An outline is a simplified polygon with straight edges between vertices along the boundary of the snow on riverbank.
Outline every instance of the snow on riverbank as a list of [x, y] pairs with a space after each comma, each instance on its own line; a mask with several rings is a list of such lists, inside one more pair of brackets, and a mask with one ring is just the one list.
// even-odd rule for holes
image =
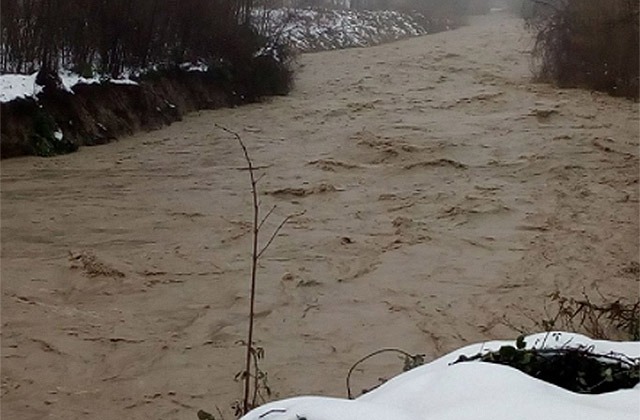
[[266, 35], [273, 36], [277, 39], [286, 42], [298, 51], [304, 52], [369, 46], [409, 37], [422, 35], [439, 30], [449, 29], [452, 23], [447, 21], [437, 22], [433, 21], [418, 13], [407, 14], [395, 11], [318, 10], [312, 9], [275, 9], [256, 12], [257, 25], [260, 31]]
[[[595, 395], [577, 394], [531, 377], [515, 369], [501, 365], [478, 362], [470, 362], [451, 365], [461, 355], [472, 356], [480, 352], [494, 351], [505, 345], [515, 345], [509, 341], [494, 341], [467, 346], [432, 362], [395, 377], [378, 388], [354, 400], [318, 397], [299, 397], [270, 403], [256, 409], [244, 416], [243, 420], [370, 420], [508, 420], [516, 418], [524, 420], [563, 420], [575, 418], [586, 420], [614, 419], [619, 420], [637, 420], [640, 415], [640, 384], [630, 389]], [[569, 348], [581, 346], [591, 347], [594, 352], [603, 354], [616, 353], [632, 358], [640, 358], [640, 342], [613, 342], [592, 340], [580, 335], [568, 333], [543, 333], [527, 337], [527, 348]]]
[[34, 97], [42, 91], [42, 87], [35, 83], [36, 73], [30, 75], [8, 74], [0, 75], [0, 102], [4, 103], [19, 98]]
[[[20, 98], [36, 97], [44, 88], [36, 83], [37, 72], [30, 75], [8, 74], [0, 75], [0, 103], [8, 102]], [[70, 72], [64, 71], [59, 74], [62, 85], [66, 91], [73, 93], [72, 88], [79, 84], [93, 84], [106, 83], [135, 85], [138, 83], [128, 78], [118, 79], [105, 79], [98, 76], [87, 78]]]

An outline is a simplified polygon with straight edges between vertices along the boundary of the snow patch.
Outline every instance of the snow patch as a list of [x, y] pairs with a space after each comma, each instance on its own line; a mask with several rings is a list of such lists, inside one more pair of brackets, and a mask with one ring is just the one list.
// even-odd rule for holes
[[207, 64], [200, 62], [193, 63], [189, 62], [179, 64], [179, 68], [188, 72], [206, 72], [209, 70], [209, 66]]
[[[20, 98], [36, 98], [44, 88], [36, 83], [36, 79], [37, 73], [29, 75], [9, 74], [4, 74], [0, 75], [0, 103], [8, 102]], [[61, 71], [59, 75], [62, 82], [63, 89], [73, 94], [72, 88], [79, 84], [92, 84], [109, 83], [123, 85], [137, 85], [137, 82], [128, 78], [117, 79], [103, 78], [96, 76], [89, 78], [83, 77], [77, 74], [67, 71]]]
[[24, 98], [36, 96], [42, 91], [42, 86], [36, 84], [35, 80], [37, 73], [30, 75], [8, 74], [0, 75], [0, 102], [4, 103], [19, 98]]

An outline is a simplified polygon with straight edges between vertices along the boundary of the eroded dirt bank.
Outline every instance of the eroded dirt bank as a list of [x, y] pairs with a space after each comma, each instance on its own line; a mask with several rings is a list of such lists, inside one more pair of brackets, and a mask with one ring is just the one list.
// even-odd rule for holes
[[[212, 72], [207, 73], [173, 69], [165, 72], [147, 76], [138, 84], [77, 84], [71, 92], [60, 89], [46, 89], [39, 95], [37, 101], [32, 98], [20, 98], [0, 105], [2, 115], [0, 153], [2, 159], [30, 155], [44, 156], [66, 153], [81, 146], [103, 144], [142, 130], [153, 130], [181, 119], [183, 115], [194, 110], [213, 109], [255, 101], [239, 95], [240, 85], [235, 87]], [[47, 138], [47, 145], [34, 141], [34, 134]], [[61, 133], [63, 139], [57, 140], [53, 138], [54, 128]], [[43, 128], [43, 121], [50, 121], [50, 128]]]
[[[298, 393], [344, 396], [344, 376], [351, 363], [372, 350], [391, 345], [435, 357], [465, 343], [517, 335], [502, 319], [519, 326], [544, 315], [545, 295], [557, 289], [569, 295], [597, 289], [605, 295], [636, 296], [638, 292], [638, 104], [584, 91], [564, 90], [529, 83], [527, 39], [518, 20], [496, 15], [475, 19], [468, 28], [376, 47], [305, 55], [294, 94], [265, 103], [193, 114], [168, 128], [52, 159], [20, 158], [2, 162], [2, 418], [193, 419], [198, 408], [226, 407], [241, 394], [233, 379], [244, 357], [236, 342], [244, 337], [247, 299], [250, 204], [247, 174], [237, 143], [214, 126], [215, 122], [241, 132], [255, 161], [267, 175], [261, 182], [263, 206], [277, 205], [271, 228], [286, 214], [307, 210], [288, 224], [262, 261], [259, 284], [257, 340], [267, 350], [264, 363], [273, 389], [282, 397]], [[394, 357], [374, 361], [356, 381], [357, 390], [400, 368]]]

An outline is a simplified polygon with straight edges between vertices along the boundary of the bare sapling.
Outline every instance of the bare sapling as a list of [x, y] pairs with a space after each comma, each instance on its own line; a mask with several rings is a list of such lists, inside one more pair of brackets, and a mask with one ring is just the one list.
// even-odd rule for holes
[[266, 384], [266, 373], [260, 369], [258, 361], [264, 356], [264, 348], [255, 346], [254, 339], [255, 304], [256, 298], [257, 274], [258, 264], [261, 257], [271, 245], [281, 230], [290, 219], [300, 214], [290, 214], [281, 221], [264, 244], [260, 246], [259, 236], [266, 221], [272, 216], [276, 206], [271, 207], [261, 219], [261, 211], [258, 190], [258, 184], [265, 174], [257, 175], [255, 166], [244, 142], [238, 133], [216, 123], [216, 127], [232, 135], [238, 142], [242, 149], [250, 179], [252, 202], [252, 242], [250, 288], [249, 311], [249, 323], [246, 341], [241, 341], [246, 350], [244, 368], [235, 377], [243, 381], [243, 396], [241, 401], [235, 404], [235, 411], [238, 416], [244, 415], [257, 406], [262, 387], [269, 396], [270, 390]]

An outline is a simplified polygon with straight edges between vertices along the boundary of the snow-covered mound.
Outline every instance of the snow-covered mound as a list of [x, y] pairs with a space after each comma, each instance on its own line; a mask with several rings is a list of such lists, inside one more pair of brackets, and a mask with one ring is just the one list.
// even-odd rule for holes
[[[501, 365], [478, 362], [451, 364], [461, 355], [472, 356], [481, 352], [495, 351], [505, 345], [515, 345], [508, 341], [493, 341], [465, 347], [432, 362], [395, 377], [378, 388], [354, 400], [318, 397], [300, 397], [269, 403], [254, 410], [241, 419], [246, 420], [486, 420], [540, 420], [565, 420], [569, 419], [592, 420], [612, 419], [619, 420], [637, 420], [640, 416], [640, 387], [595, 395], [577, 394], [531, 377], [515, 369]], [[543, 333], [526, 337], [527, 348], [567, 348], [587, 346], [594, 352], [601, 354], [621, 354], [631, 358], [640, 357], [640, 342], [613, 342], [592, 340], [584, 336], [568, 333]]]
[[393, 11], [317, 10], [313, 9], [273, 9], [256, 11], [256, 24], [262, 33], [289, 44], [297, 51], [304, 52], [369, 46], [446, 29], [452, 24], [447, 21], [434, 21], [418, 13], [409, 14]]

